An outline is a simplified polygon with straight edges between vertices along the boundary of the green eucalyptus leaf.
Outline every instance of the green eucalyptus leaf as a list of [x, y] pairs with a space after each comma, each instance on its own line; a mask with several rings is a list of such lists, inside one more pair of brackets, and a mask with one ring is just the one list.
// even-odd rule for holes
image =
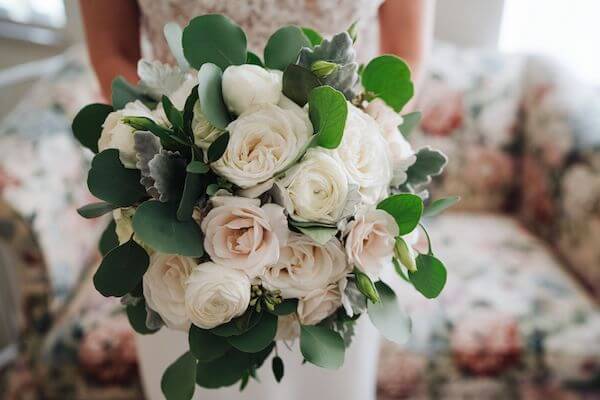
[[301, 29], [310, 42], [313, 47], [319, 45], [323, 40], [323, 38], [321, 34], [315, 30], [311, 28], [306, 27], [302, 27]]
[[153, 98], [148, 95], [141, 89], [127, 82], [125, 78], [121, 76], [117, 76], [112, 82], [111, 88], [112, 94], [112, 105], [116, 111], [125, 108], [126, 104], [134, 101], [139, 100], [150, 108], [154, 108], [157, 103]]
[[437, 297], [443, 289], [445, 285], [447, 277], [447, 272], [443, 263], [435, 257], [431, 255], [420, 254], [416, 259], [417, 269], [415, 272], [409, 272], [408, 276], [413, 286], [427, 298], [432, 299]]
[[210, 63], [205, 63], [200, 69], [198, 73], [198, 93], [201, 111], [203, 115], [210, 124], [215, 127], [221, 129], [225, 129], [231, 120], [224, 101], [222, 93], [222, 71], [217, 65]]
[[286, 299], [281, 303], [275, 306], [273, 311], [269, 311], [276, 315], [281, 316], [292, 314], [292, 313], [296, 312], [298, 304], [298, 300], [296, 299]]
[[297, 104], [302, 107], [308, 102], [309, 95], [314, 88], [322, 85], [318, 77], [307, 68], [294, 64], [290, 64], [285, 70], [283, 74], [282, 83], [283, 88], [282, 90], [284, 95], [289, 98]]
[[121, 297], [133, 290], [138, 285], [147, 269], [149, 264], [149, 257], [146, 251], [131, 238], [129, 241], [113, 249], [104, 257], [93, 278], [94, 285], [101, 294], [107, 297], [112, 296]]
[[144, 299], [142, 298], [135, 304], [131, 304], [127, 305], [126, 309], [126, 313], [130, 324], [135, 331], [140, 334], [145, 335], [154, 333], [158, 331], [158, 329], [150, 329], [146, 326], [147, 312], [146, 305]]
[[119, 245], [119, 241], [115, 231], [116, 227], [116, 223], [113, 219], [111, 221], [101, 235], [98, 247], [101, 255], [104, 256], [113, 249]]
[[161, 390], [167, 400], [191, 400], [195, 391], [195, 382], [197, 363], [193, 355], [188, 351], [177, 359], [177, 360], [166, 369], [161, 380]]
[[192, 173], [188, 172], [186, 175], [183, 193], [177, 212], [177, 217], [179, 221], [186, 221], [191, 220], [194, 207], [205, 190], [205, 178], [200, 174]]
[[210, 169], [208, 165], [201, 161], [196, 160], [191, 162], [187, 165], [186, 171], [189, 173], [198, 174], [203, 174], [207, 173]]
[[321, 245], [324, 245], [335, 236], [338, 231], [337, 228], [321, 227], [316, 226], [314, 227], [301, 227], [297, 226], [296, 228], [302, 233]]
[[430, 203], [425, 209], [422, 216], [428, 217], [432, 217], [438, 215], [447, 209], [455, 204], [460, 200], [460, 196], [452, 196], [444, 198], [438, 199]]
[[215, 360], [208, 362], [199, 362], [197, 368], [196, 383], [202, 387], [211, 389], [220, 387], [231, 386], [242, 378], [244, 374], [252, 364], [251, 355], [232, 348], [223, 356]]
[[138, 207], [133, 219], [133, 228], [138, 238], [146, 244], [156, 250], [163, 253], [176, 254], [192, 257], [201, 257], [204, 253], [202, 244], [203, 240], [202, 233], [199, 226], [194, 220], [180, 221], [177, 218], [177, 203], [164, 203], [154, 200], [150, 200], [143, 203]]
[[248, 51], [247, 54], [246, 64], [250, 64], [257, 65], [263, 67], [265, 66], [259, 56], [254, 53], [250, 51]]
[[272, 360], [272, 370], [275, 378], [278, 383], [281, 382], [282, 379], [284, 375], [284, 366], [283, 361], [279, 356], [275, 356]]
[[207, 151], [208, 161], [210, 163], [214, 162], [220, 159], [223, 155], [226, 149], [229, 142], [230, 134], [226, 131], [217, 138], [210, 146]]
[[118, 207], [125, 207], [133, 204], [147, 196], [145, 189], [140, 183], [140, 171], [136, 169], [129, 169], [124, 167], [119, 158], [119, 151], [116, 149], [107, 149], [97, 154], [92, 161], [90, 170], [88, 174], [87, 183], [90, 192], [96, 197]]
[[183, 130], [184, 126], [183, 115], [182, 111], [178, 110], [173, 104], [171, 100], [167, 96], [163, 95], [161, 100], [165, 114], [167, 118], [174, 128], [178, 129]]
[[246, 63], [247, 51], [247, 40], [244, 31], [234, 22], [228, 17], [218, 14], [209, 14], [193, 18], [183, 30], [182, 41], [184, 55], [189, 63], [192, 67], [199, 70], [205, 63], [213, 63], [223, 70], [230, 65], [240, 65]]
[[412, 326], [410, 317], [400, 309], [397, 298], [393, 290], [383, 282], [379, 281], [374, 284], [380, 296], [380, 301], [376, 303], [369, 302], [367, 308], [367, 312], [371, 321], [385, 338], [399, 344], [405, 344], [410, 337]]
[[430, 183], [433, 176], [436, 176], [441, 174], [447, 162], [447, 157], [440, 151], [432, 149], [429, 147], [424, 147], [416, 153], [416, 162], [408, 168], [406, 173], [407, 175], [407, 183], [413, 186], [423, 185]]
[[419, 223], [423, 210], [423, 203], [421, 198], [413, 194], [403, 193], [390, 196], [379, 203], [377, 208], [385, 211], [394, 217], [398, 225], [400, 235], [404, 235], [412, 232]]
[[317, 145], [329, 149], [334, 149], [338, 147], [342, 140], [348, 112], [348, 108], [346, 99], [342, 93], [329, 86], [322, 86], [314, 89], [310, 92], [309, 99], [309, 113], [311, 121], [317, 133]]
[[75, 117], [72, 124], [72, 130], [75, 137], [83, 146], [89, 149], [94, 153], [98, 153], [98, 141], [101, 135], [103, 125], [108, 115], [115, 110], [110, 105], [95, 103], [86, 106], [81, 109]]
[[421, 120], [422, 116], [420, 112], [412, 112], [402, 116], [403, 122], [398, 128], [403, 136], [407, 139], [416, 127], [417, 128]]
[[212, 333], [218, 336], [225, 337], [230, 337], [243, 334], [258, 324], [262, 318], [262, 313], [255, 312], [253, 308], [249, 308], [243, 315], [232, 320], [227, 323], [223, 324], [212, 329], [211, 330]]
[[302, 325], [300, 335], [300, 347], [303, 357], [309, 362], [320, 367], [330, 369], [338, 369], [343, 365], [344, 359], [345, 347], [343, 339], [337, 332], [321, 326], [306, 326]]
[[294, 64], [297, 60], [301, 49], [304, 47], [313, 47], [307, 36], [304, 34], [303, 30], [296, 26], [287, 26], [279, 29], [270, 37], [265, 47], [264, 54], [265, 65], [271, 69], [285, 70], [290, 64]]
[[224, 338], [217, 336], [206, 330], [200, 328], [194, 325], [192, 325], [189, 331], [189, 337], [188, 335], [190, 350], [197, 360], [201, 362], [209, 362], [217, 359], [223, 356], [231, 347]]
[[193, 88], [187, 98], [184, 106], [183, 115], [183, 128], [184, 132], [188, 134], [191, 140], [193, 141], [193, 131], [192, 124], [194, 116], [194, 108], [199, 99], [198, 85], [193, 87]]
[[106, 214], [113, 211], [116, 207], [109, 203], [103, 202], [98, 202], [96, 203], [92, 203], [84, 206], [77, 209], [77, 213], [81, 216], [85, 218], [96, 218]]
[[227, 340], [233, 347], [244, 352], [251, 353], [255, 353], [265, 349], [274, 340], [277, 328], [277, 316], [264, 312], [259, 322], [252, 328], [246, 332], [240, 335], [228, 337]]
[[362, 73], [362, 83], [366, 91], [375, 97], [380, 98], [396, 111], [399, 112], [412, 97], [414, 93], [414, 88], [411, 79], [411, 73], [409, 67], [403, 60], [396, 56], [392, 55], [382, 55], [370, 61]]

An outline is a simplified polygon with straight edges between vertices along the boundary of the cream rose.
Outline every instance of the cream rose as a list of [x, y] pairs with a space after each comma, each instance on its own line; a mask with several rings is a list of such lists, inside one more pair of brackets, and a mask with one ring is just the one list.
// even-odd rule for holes
[[130, 240], [130, 239], [134, 234], [133, 226], [132, 222], [135, 211], [135, 207], [129, 207], [125, 208], [118, 208], [113, 211], [113, 218], [115, 222], [115, 232], [118, 238], [119, 244], [122, 244]]
[[263, 104], [277, 104], [280, 100], [282, 88], [282, 75], [280, 71], [271, 71], [256, 65], [245, 64], [243, 65], [232, 65], [225, 69], [222, 79], [222, 88], [223, 98], [229, 110], [237, 115], [242, 114], [253, 106]]
[[264, 104], [252, 107], [228, 125], [227, 130], [230, 134], [229, 143], [221, 159], [212, 164], [213, 169], [219, 174], [242, 188], [246, 189], [268, 180], [291, 163], [313, 134], [312, 126], [306, 112], [288, 99], [283, 96], [279, 104]]
[[394, 254], [395, 238], [399, 235], [399, 230], [395, 219], [385, 211], [376, 209], [363, 209], [358, 212], [353, 220], [347, 224], [344, 232], [346, 235], [345, 241], [346, 253], [349, 263], [356, 266], [360, 270], [365, 273], [373, 280], [378, 280], [383, 267], [389, 265]]
[[187, 331], [189, 327], [190, 322], [186, 312], [185, 301], [185, 292], [186, 282], [196, 265], [193, 259], [176, 255], [172, 255], [157, 253], [151, 257], [150, 265], [143, 277], [143, 289], [144, 297], [149, 308], [158, 313], [169, 328]]
[[342, 304], [341, 292], [338, 284], [332, 284], [323, 289], [318, 289], [311, 292], [309, 294], [299, 301], [297, 311], [300, 322], [303, 325], [313, 325], [317, 324], [335, 312]]
[[243, 272], [218, 265], [212, 262], [206, 262], [195, 267], [193, 271], [186, 282], [185, 291], [185, 307], [187, 315], [193, 324], [204, 329], [211, 329], [243, 314], [249, 306], [251, 291], [251, 282]]
[[373, 117], [379, 126], [387, 144], [388, 153], [392, 164], [394, 179], [393, 185], [399, 185], [405, 182], [407, 178], [406, 171], [416, 160], [415, 152], [399, 130], [399, 125], [403, 123], [403, 118], [390, 107], [381, 99], [375, 99], [369, 103], [366, 109], [367, 114]]
[[286, 315], [278, 317], [277, 325], [277, 329], [275, 339], [277, 341], [292, 341], [299, 337], [300, 333], [300, 324], [297, 317], [296, 313]]
[[348, 102], [348, 115], [342, 141], [339, 147], [329, 152], [343, 165], [350, 184], [358, 185], [363, 202], [369, 204], [375, 204], [386, 196], [392, 177], [392, 166], [388, 154], [387, 145], [379, 127], [373, 118]]
[[215, 139], [219, 137], [223, 131], [215, 127], [209, 122], [206, 119], [201, 110], [200, 102], [198, 101], [194, 104], [192, 123], [191, 125], [194, 136], [194, 143], [201, 148], [207, 150]]
[[275, 204], [266, 204], [260, 207], [260, 200], [237, 197], [221, 197], [217, 196], [212, 199], [214, 207], [202, 220], [201, 228], [205, 235], [204, 246], [206, 251], [214, 262], [227, 268], [241, 270], [251, 278], [262, 274], [266, 266], [274, 263], [279, 259], [280, 247], [286, 243], [288, 234], [287, 221], [283, 212], [283, 208]]
[[339, 281], [350, 271], [342, 246], [337, 238], [333, 238], [324, 245], [320, 245], [307, 236], [301, 234], [291, 233], [287, 244], [281, 248], [279, 260], [273, 265], [268, 267], [262, 277], [263, 284], [270, 290], [280, 290], [283, 298], [296, 298], [305, 296], [313, 290], [325, 287], [330, 283]]
[[124, 109], [113, 112], [109, 114], [104, 122], [102, 131], [98, 143], [99, 152], [108, 149], [115, 149], [119, 150], [119, 157], [124, 166], [131, 169], [136, 168], [136, 156], [134, 136], [134, 129], [128, 125], [122, 122], [122, 118], [135, 116], [140, 117], [145, 117], [155, 120], [151, 110], [144, 105], [140, 100], [126, 104]]
[[301, 162], [292, 167], [278, 183], [282, 193], [282, 202], [289, 213], [294, 219], [302, 221], [311, 221], [327, 223], [335, 223], [342, 217], [349, 192], [348, 180], [343, 167], [329, 152], [320, 148], [311, 148], [307, 152]]

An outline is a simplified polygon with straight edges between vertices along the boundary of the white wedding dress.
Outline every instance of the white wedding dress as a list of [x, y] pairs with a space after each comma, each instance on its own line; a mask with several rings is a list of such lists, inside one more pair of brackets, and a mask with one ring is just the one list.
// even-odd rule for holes
[[[249, 49], [261, 55], [267, 38], [281, 26], [291, 24], [310, 27], [328, 36], [345, 30], [355, 21], [359, 21], [359, 37], [357, 44], [359, 60], [364, 61], [377, 56], [379, 40], [378, 9], [383, 0], [138, 0], [142, 16], [142, 48], [144, 57], [173, 62], [162, 33], [165, 22], [175, 21], [184, 26], [188, 20], [196, 16], [209, 13], [220, 13], [228, 16], [238, 23], [247, 32]], [[205, 400], [331, 400], [335, 399], [354, 400], [374, 400], [376, 388], [376, 370], [379, 346], [379, 334], [371, 324], [367, 316], [362, 316], [356, 327], [356, 333], [352, 344], [346, 352], [344, 367], [335, 371], [322, 369], [307, 363], [303, 365], [297, 340], [290, 350], [281, 344], [277, 347], [285, 366], [285, 375], [281, 383], [276, 383], [271, 371], [269, 358], [258, 372], [260, 383], [252, 380], [242, 393], [238, 386], [210, 391], [197, 386], [194, 399]], [[175, 359], [188, 350], [187, 334], [163, 328], [158, 334], [145, 336], [137, 335], [137, 341], [141, 375], [147, 400], [163, 399], [160, 387], [161, 374]]]

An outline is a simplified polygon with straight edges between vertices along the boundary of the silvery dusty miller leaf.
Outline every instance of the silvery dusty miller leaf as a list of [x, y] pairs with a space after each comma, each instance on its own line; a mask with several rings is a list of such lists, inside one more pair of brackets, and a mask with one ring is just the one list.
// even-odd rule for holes
[[137, 71], [140, 78], [140, 85], [145, 88], [147, 92], [158, 98], [159, 98], [163, 95], [169, 96], [181, 86], [185, 80], [185, 75], [179, 67], [175, 67], [156, 61], [150, 61], [142, 59], [138, 62]]
[[174, 201], [178, 198], [184, 183], [186, 172], [186, 164], [185, 159], [178, 154], [180, 153], [168, 151], [163, 149], [160, 153], [156, 154], [148, 164], [150, 175], [154, 182], [153, 186], [158, 191], [158, 200], [162, 202]]
[[359, 81], [358, 70], [358, 65], [356, 62], [356, 54], [351, 37], [347, 32], [342, 32], [333, 36], [331, 40], [324, 39], [321, 44], [312, 48], [303, 48], [300, 53], [299, 57], [298, 64], [309, 69], [314, 62], [319, 60], [332, 62], [340, 65], [340, 69], [321, 79], [323, 83], [331, 86], [339, 90], [349, 99], [354, 98], [356, 94], [354, 89]]
[[147, 193], [155, 199], [159, 199], [159, 194], [157, 190], [154, 186], [154, 180], [150, 175], [149, 163], [161, 150], [160, 140], [153, 133], [142, 131], [138, 131], [134, 133], [134, 148], [136, 152], [137, 161], [136, 166], [141, 172], [141, 177], [140, 182], [146, 189]]

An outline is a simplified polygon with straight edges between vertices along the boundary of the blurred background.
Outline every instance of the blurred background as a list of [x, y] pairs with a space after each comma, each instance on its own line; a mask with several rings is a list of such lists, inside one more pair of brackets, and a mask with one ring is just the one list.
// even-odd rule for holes
[[[463, 198], [456, 212], [430, 222], [438, 252], [445, 260], [450, 272], [447, 287], [438, 301], [427, 301], [407, 291], [404, 306], [415, 318], [413, 339], [402, 348], [385, 342], [381, 358], [378, 393], [381, 400], [408, 398], [557, 399], [600, 399], [600, 241], [600, 22], [600, 0], [437, 0], [435, 23], [435, 44], [428, 61], [426, 78], [416, 105], [422, 112], [421, 126], [409, 137], [416, 147], [429, 144], [445, 151], [451, 160], [445, 175], [435, 182], [432, 197], [458, 194]], [[70, 137], [70, 122], [80, 106], [100, 99], [95, 83], [86, 59], [77, 0], [0, 0], [0, 321], [0, 398], [5, 399], [136, 399], [142, 396], [132, 332], [118, 306], [94, 294], [89, 281], [97, 257], [96, 242], [107, 221], [80, 220], [74, 209], [91, 201], [84, 184], [88, 157]]]

